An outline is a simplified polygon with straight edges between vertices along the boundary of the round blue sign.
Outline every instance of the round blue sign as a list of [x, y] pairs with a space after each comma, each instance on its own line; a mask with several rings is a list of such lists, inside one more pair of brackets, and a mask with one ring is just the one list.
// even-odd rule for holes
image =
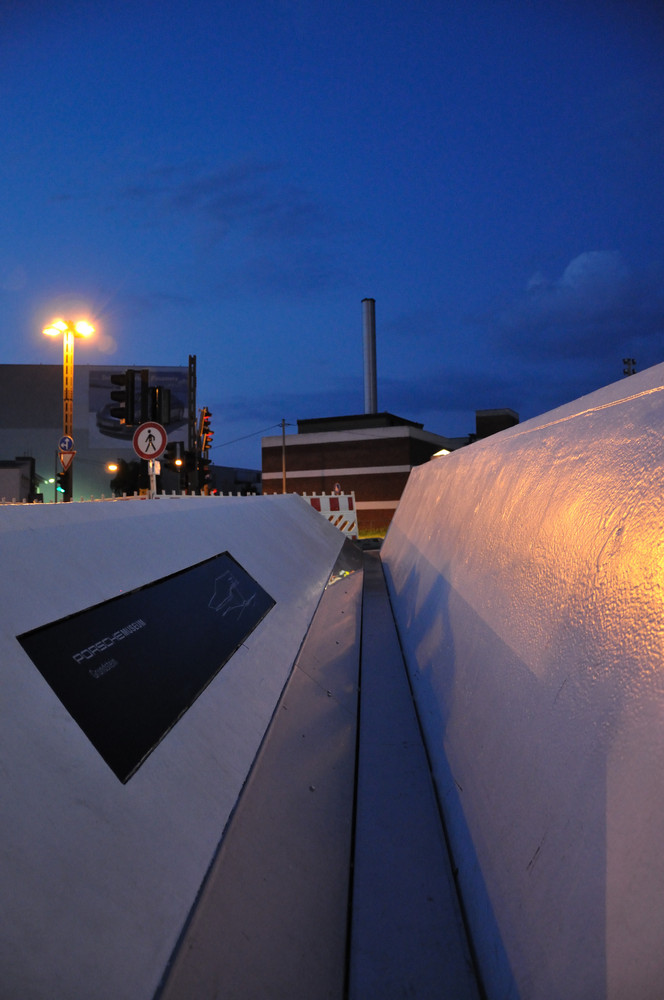
[[72, 437], [68, 435], [63, 435], [59, 442], [59, 451], [64, 452], [68, 452], [74, 450], [74, 442]]

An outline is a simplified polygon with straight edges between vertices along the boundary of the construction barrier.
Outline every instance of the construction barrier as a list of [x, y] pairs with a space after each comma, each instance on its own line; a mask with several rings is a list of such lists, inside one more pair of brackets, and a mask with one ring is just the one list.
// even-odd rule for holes
[[354, 492], [347, 494], [302, 494], [312, 507], [324, 516], [331, 523], [351, 539], [357, 539], [358, 531], [356, 505]]

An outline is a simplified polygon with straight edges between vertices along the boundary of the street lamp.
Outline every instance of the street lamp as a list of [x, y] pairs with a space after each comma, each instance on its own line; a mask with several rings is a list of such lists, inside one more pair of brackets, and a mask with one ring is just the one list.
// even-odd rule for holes
[[[43, 330], [44, 335], [55, 336], [63, 335], [63, 436], [73, 440], [73, 403], [74, 373], [74, 338], [87, 338], [94, 332], [94, 327], [85, 321], [80, 320], [75, 323], [58, 318]], [[71, 461], [73, 457], [72, 451], [67, 467], [63, 461], [65, 490], [64, 501], [72, 501], [72, 485], [73, 481]]]

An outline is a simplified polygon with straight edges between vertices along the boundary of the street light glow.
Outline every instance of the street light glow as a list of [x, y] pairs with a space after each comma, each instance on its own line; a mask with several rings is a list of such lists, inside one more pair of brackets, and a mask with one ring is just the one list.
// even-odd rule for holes
[[59, 317], [51, 322], [48, 326], [43, 329], [44, 334], [50, 336], [57, 336], [61, 334], [68, 333], [78, 337], [87, 337], [95, 332], [94, 327], [85, 320], [79, 320], [74, 323], [65, 321]]
[[57, 336], [64, 332], [67, 328], [67, 324], [61, 319], [55, 319], [48, 327], [44, 328], [43, 333], [50, 336]]

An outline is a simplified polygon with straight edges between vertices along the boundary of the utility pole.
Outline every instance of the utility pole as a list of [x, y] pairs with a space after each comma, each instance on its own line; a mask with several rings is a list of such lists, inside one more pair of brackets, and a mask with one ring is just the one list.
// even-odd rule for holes
[[196, 380], [196, 355], [189, 355], [188, 362], [188, 421], [187, 448], [185, 456], [185, 483], [187, 492], [196, 490], [198, 486], [198, 450], [197, 427], [196, 392], [197, 385]]
[[282, 494], [286, 494], [286, 453], [285, 430], [286, 422], [283, 418], [281, 422], [282, 430]]

